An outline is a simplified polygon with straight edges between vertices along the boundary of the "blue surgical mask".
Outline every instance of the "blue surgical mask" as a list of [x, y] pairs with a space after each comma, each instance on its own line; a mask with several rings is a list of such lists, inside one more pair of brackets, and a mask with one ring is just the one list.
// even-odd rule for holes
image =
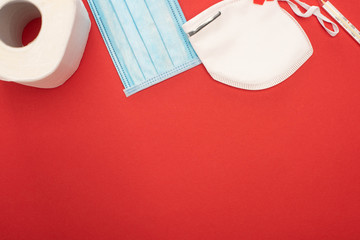
[[125, 87], [125, 94], [129, 96], [151, 86], [187, 70], [196, 66], [201, 63], [182, 28], [182, 26], [186, 21], [179, 4], [176, 0], [88, 0], [90, 6], [97, 22], [100, 30], [119, 74]]

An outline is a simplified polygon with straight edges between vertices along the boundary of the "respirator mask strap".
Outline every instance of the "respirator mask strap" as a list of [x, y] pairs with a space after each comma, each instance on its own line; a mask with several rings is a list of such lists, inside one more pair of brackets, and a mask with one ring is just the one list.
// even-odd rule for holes
[[[301, 17], [307, 18], [312, 16], [312, 15], [316, 16], [319, 22], [322, 26], [332, 37], [336, 36], [339, 32], [339, 29], [337, 25], [321, 13], [320, 8], [317, 6], [311, 6], [305, 3], [298, 0], [293, 0], [306, 10], [306, 12], [302, 13], [298, 6], [290, 0], [277, 0], [280, 1], [287, 2], [295, 14]], [[325, 22], [331, 24], [333, 29], [333, 30], [330, 29], [326, 27]]]

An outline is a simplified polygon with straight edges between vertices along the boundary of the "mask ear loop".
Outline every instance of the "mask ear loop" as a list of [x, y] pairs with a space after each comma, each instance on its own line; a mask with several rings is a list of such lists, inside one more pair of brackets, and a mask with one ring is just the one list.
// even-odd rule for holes
[[[334, 37], [339, 33], [339, 29], [337, 25], [321, 13], [320, 8], [317, 6], [311, 6], [305, 3], [298, 0], [293, 0], [306, 10], [306, 12], [302, 13], [297, 5], [290, 0], [277, 0], [280, 1], [287, 2], [295, 14], [301, 17], [307, 18], [312, 16], [312, 15], [316, 16], [319, 22], [326, 31], [333, 37]], [[333, 30], [330, 29], [326, 27], [324, 22], [326, 22], [332, 25]]]

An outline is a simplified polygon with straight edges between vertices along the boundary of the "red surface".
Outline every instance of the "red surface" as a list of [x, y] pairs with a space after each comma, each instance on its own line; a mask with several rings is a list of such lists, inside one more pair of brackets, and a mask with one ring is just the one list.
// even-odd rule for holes
[[[71, 240], [75, 239], [100, 240], [191, 239], [262, 240], [360, 240], [360, 85], [360, 46], [342, 30], [337, 38], [331, 38], [320, 26], [315, 18], [305, 19], [296, 18], [307, 32], [315, 51], [311, 59], [287, 81], [273, 88], [258, 92], [235, 89], [212, 80], [202, 65], [129, 98], [122, 93], [123, 88], [94, 21], [82, 64], [74, 76], [62, 87], [51, 90], [41, 90], [10, 83], [0, 82], [0, 240]], [[331, 0], [355, 25], [360, 28], [360, 3], [356, 0]], [[179, 0], [188, 19], [219, 0]], [[306, 1], [314, 4], [318, 1]]]

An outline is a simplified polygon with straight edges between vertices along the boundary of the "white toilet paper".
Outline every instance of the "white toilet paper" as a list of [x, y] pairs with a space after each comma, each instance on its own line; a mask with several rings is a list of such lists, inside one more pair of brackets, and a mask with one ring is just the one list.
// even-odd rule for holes
[[[0, 0], [0, 80], [15, 82], [25, 85], [42, 88], [53, 88], [61, 85], [77, 70], [85, 48], [89, 33], [91, 23], [86, 9], [81, 0], [28, 0], [24, 1], [14, 0]], [[35, 40], [26, 46], [22, 46], [22, 32], [26, 25], [32, 20], [41, 16], [42, 23], [41, 30]]]

